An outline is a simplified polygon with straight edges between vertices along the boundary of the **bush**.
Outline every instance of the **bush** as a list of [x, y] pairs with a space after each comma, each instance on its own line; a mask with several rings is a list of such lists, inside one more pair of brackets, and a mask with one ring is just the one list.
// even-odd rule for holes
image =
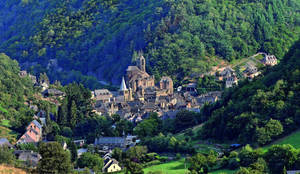
[[0, 164], [4, 164], [2, 163], [8, 164], [12, 164], [16, 161], [15, 158], [15, 157], [13, 153], [8, 147], [4, 146], [2, 147], [0, 147]]
[[73, 133], [70, 127], [63, 127], [62, 131], [62, 135], [66, 137], [72, 137]]

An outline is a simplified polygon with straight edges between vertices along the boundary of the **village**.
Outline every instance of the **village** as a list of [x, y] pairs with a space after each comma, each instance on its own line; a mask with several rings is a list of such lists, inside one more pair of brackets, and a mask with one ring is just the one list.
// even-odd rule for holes
[[[193, 81], [178, 87], [174, 89], [174, 84], [172, 78], [168, 76], [163, 76], [158, 83], [155, 83], [155, 77], [150, 75], [146, 71], [146, 61], [142, 53], [140, 52], [135, 64], [127, 67], [126, 71], [126, 75], [123, 77], [118, 91], [110, 91], [107, 89], [99, 89], [92, 91], [93, 108], [93, 112], [99, 115], [108, 117], [117, 114], [122, 118], [134, 123], [137, 123], [148, 117], [151, 112], [157, 113], [159, 118], [164, 119], [174, 119], [179, 111], [183, 110], [187, 110], [195, 112], [200, 112], [201, 108], [206, 104], [214, 103], [221, 99], [223, 91], [212, 91], [202, 94], [197, 93], [197, 83]], [[122, 167], [116, 159], [112, 158], [112, 149], [119, 148], [124, 151], [136, 145], [140, 142], [139, 137], [132, 135], [127, 135], [123, 134], [123, 136], [117, 137], [97, 137], [93, 144], [86, 144], [86, 140], [82, 139], [73, 141], [78, 148], [77, 152], [78, 158], [84, 153], [90, 151], [95, 152], [95, 150], [102, 155], [104, 162], [103, 172], [107, 173], [121, 171]], [[40, 142], [50, 142], [43, 138], [43, 128], [47, 123], [44, 111], [35, 106], [28, 103], [29, 107], [37, 113], [34, 117], [32, 122], [26, 127], [26, 131], [18, 140], [16, 144], [25, 144], [32, 143], [36, 145]], [[225, 88], [231, 88], [237, 85], [239, 80], [247, 78], [251, 80], [262, 73], [258, 69], [255, 65], [248, 65], [242, 73], [242, 78], [238, 76], [235, 70], [229, 66], [220, 68], [213, 74], [218, 81], [223, 82]], [[31, 75], [25, 71], [20, 71], [19, 75], [22, 77], [29, 77], [35, 86], [41, 88], [41, 93], [43, 97], [54, 104], [59, 105], [58, 98], [65, 98], [64, 92], [54, 88], [50, 88], [50, 83], [46, 80], [38, 80], [35, 76]], [[42, 156], [36, 152], [25, 150], [15, 150], [16, 158], [32, 167], [36, 167]], [[264, 66], [273, 66], [277, 64], [276, 56], [265, 54], [261, 62]], [[14, 149], [14, 145], [10, 144], [6, 138], [0, 138], [0, 147], [5, 145]], [[66, 142], [61, 142], [63, 148], [66, 150], [68, 149]], [[79, 171], [84, 169], [76, 169]]]

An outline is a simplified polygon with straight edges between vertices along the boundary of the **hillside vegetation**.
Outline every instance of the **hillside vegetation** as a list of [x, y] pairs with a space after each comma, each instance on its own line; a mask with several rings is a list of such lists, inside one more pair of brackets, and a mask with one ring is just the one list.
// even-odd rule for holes
[[299, 107], [300, 98], [300, 41], [298, 41], [285, 56], [281, 63], [278, 66], [268, 69], [264, 76], [251, 82], [247, 81], [241, 82], [239, 86], [225, 92], [224, 99], [213, 106], [208, 107], [204, 109], [205, 116], [209, 118], [207, 122], [204, 125], [201, 134], [204, 138], [211, 138], [221, 140], [232, 140], [244, 143], [263, 145], [268, 143], [275, 139], [283, 136], [297, 129], [300, 123], [300, 105]]
[[[11, 59], [6, 55], [0, 52], [0, 107], [2, 108], [0, 111], [0, 120], [5, 119], [10, 120], [13, 125], [16, 129], [20, 128], [20, 131], [31, 120], [34, 113], [30, 110], [28, 105], [23, 104], [27, 101], [35, 101], [33, 95], [35, 92], [33, 88], [33, 85], [29, 77], [23, 78], [22, 79], [19, 75], [20, 68], [16, 60]], [[9, 127], [9, 125], [6, 126]]]
[[[229, 61], [250, 56], [258, 51], [263, 51], [274, 54], [280, 59], [297, 38], [299, 31], [300, 18], [299, 11], [299, 0], [272, 0], [268, 1], [256, 0], [227, 0], [223, 1], [217, 0], [204, 1], [192, 0], [126, 0], [122, 1], [80, 0], [69, 1], [55, 0], [50, 1], [46, 0], [5, 0], [0, 6], [0, 51], [6, 52], [10, 56], [20, 61], [22, 66], [36, 73], [47, 71], [51, 79], [59, 79], [64, 83], [79, 81], [92, 88], [100, 87], [96, 79], [118, 83], [126, 68], [131, 63], [134, 51], [143, 50], [148, 63], [148, 70], [158, 78], [162, 75], [171, 75], [175, 79], [179, 80], [193, 72], [200, 73], [206, 72], [213, 65], [218, 64], [220, 58]], [[48, 66], [49, 59], [54, 59], [58, 62]], [[96, 78], [88, 77], [82, 75], [92, 75]]]

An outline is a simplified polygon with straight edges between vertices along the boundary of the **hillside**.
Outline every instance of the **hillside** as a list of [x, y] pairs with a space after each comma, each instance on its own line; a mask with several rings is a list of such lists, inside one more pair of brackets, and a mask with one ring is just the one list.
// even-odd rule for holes
[[259, 78], [252, 82], [245, 81], [241, 82], [239, 86], [225, 92], [225, 95], [223, 100], [213, 106], [208, 107], [204, 110], [205, 116], [208, 120], [204, 125], [201, 134], [204, 138], [211, 138], [224, 141], [224, 140], [228, 140], [259, 145], [264, 145], [297, 129], [300, 123], [299, 119], [300, 107], [299, 108], [300, 94], [300, 41], [298, 41], [285, 56], [279, 65], [268, 69], [264, 76]]
[[[24, 131], [21, 129], [31, 120], [34, 113], [29, 109], [29, 106], [23, 104], [29, 100], [33, 102], [36, 100], [32, 97], [35, 92], [33, 88], [33, 85], [29, 77], [23, 78], [22, 79], [19, 75], [20, 68], [16, 60], [13, 60], [1, 52], [0, 57], [0, 108], [1, 106], [0, 115], [1, 125], [3, 124], [4, 126], [9, 127], [8, 123], [4, 124], [2, 122], [3, 119], [10, 120], [16, 130]], [[5, 133], [7, 131], [2, 130], [2, 133]]]
[[[57, 79], [61, 80], [63, 84], [73, 81], [79, 81], [92, 88], [99, 87], [98, 80], [102, 80], [118, 84], [126, 68], [131, 62], [135, 51], [143, 50], [148, 63], [148, 70], [158, 78], [162, 75], [171, 75], [175, 79], [180, 80], [187, 75], [206, 72], [210, 67], [219, 63], [221, 59], [229, 61], [250, 56], [259, 51], [263, 51], [274, 54], [280, 59], [297, 38], [299, 31], [300, 18], [299, 11], [300, 3], [296, 0], [282, 1], [284, 0], [258, 1], [245, 0], [241, 1], [230, 0], [222, 1], [217, 0], [207, 1], [185, 0], [172, 1], [168, 0], [130, 0], [120, 1], [80, 0], [70, 1], [50, 0], [4, 0], [0, 5], [0, 50], [20, 62], [21, 66], [37, 74], [46, 71], [52, 80]], [[94, 78], [85, 76], [91, 74]]]

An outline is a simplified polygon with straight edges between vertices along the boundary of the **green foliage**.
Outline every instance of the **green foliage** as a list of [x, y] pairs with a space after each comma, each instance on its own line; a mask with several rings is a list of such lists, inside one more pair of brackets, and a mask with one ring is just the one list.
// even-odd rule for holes
[[6, 146], [2, 146], [1, 148], [0, 146], [0, 164], [13, 164], [15, 161], [16, 160], [14, 155], [12, 151], [13, 150], [11, 150], [7, 147]]
[[71, 173], [71, 164], [70, 155], [68, 152], [63, 150], [62, 146], [57, 142], [52, 142], [50, 143], [44, 143], [40, 145], [39, 149], [39, 153], [42, 157], [43, 158], [39, 161], [38, 168], [39, 173], [67, 173], [65, 174]]
[[222, 89], [222, 83], [217, 81], [214, 76], [204, 76], [203, 78], [199, 78], [197, 84], [197, 91], [199, 94], [206, 93], [212, 91], [217, 91]]
[[297, 152], [292, 146], [288, 145], [281, 145], [283, 146], [277, 145], [273, 145], [264, 156], [265, 159], [268, 164], [269, 168], [272, 173], [282, 173], [282, 172], [285, 166], [287, 169], [291, 169], [297, 158], [297, 156], [296, 158]]
[[35, 144], [31, 143], [25, 143], [27, 144], [23, 143], [25, 144], [19, 144], [15, 147], [17, 147], [17, 149], [22, 150], [27, 150], [31, 151], [38, 152], [38, 149]]
[[189, 170], [193, 173], [201, 174], [208, 173], [208, 165], [207, 160], [205, 156], [199, 153], [197, 153], [197, 154], [190, 158], [189, 159], [190, 164], [191, 164], [189, 168]]
[[95, 171], [101, 171], [103, 166], [103, 160], [99, 155], [90, 153], [91, 152], [85, 152], [87, 153], [83, 153], [80, 158], [79, 158], [77, 162], [79, 167], [82, 168], [87, 167], [94, 170]]
[[20, 70], [17, 61], [11, 59], [3, 53], [0, 53], [0, 96], [1, 116], [3, 115], [7, 120], [11, 121], [11, 125], [13, 129], [19, 132], [23, 132], [26, 125], [31, 121], [34, 114], [24, 103], [26, 100], [24, 99], [33, 99], [32, 95], [33, 97], [34, 92], [33, 85], [28, 77], [22, 78], [18, 75]]
[[137, 125], [134, 129], [134, 133], [140, 137], [140, 138], [147, 137], [151, 137], [157, 135], [161, 131], [162, 123], [162, 122], [160, 118], [158, 118], [157, 113], [151, 113], [149, 118], [145, 119]]
[[[60, 79], [64, 84], [75, 81], [82, 83], [91, 88], [95, 88], [100, 86], [96, 78], [82, 76], [91, 74], [98, 78], [116, 83], [123, 74], [124, 69], [130, 62], [135, 50], [144, 50], [145, 56], [150, 64], [147, 68], [158, 78], [164, 75], [172, 75], [180, 80], [186, 75], [205, 72], [218, 61], [214, 60], [216, 56], [230, 61], [236, 59], [250, 56], [258, 51], [265, 51], [273, 54], [281, 58], [294, 41], [299, 30], [299, 4], [298, 0], [242, 1], [227, 0], [223, 1], [215, 0], [207, 1], [185, 0], [172, 1], [166, 0], [134, 0], [128, 1], [108, 0], [104, 1], [98, 0], [82, 0], [70, 1], [54, 0], [50, 2], [45, 0], [37, 1], [13, 1], [5, 0], [1, 5], [0, 23], [1, 37], [0, 51], [5, 51], [9, 55], [23, 63], [30, 62], [38, 62], [29, 68], [37, 74], [47, 71], [51, 79]], [[64, 71], [58, 71], [58, 67], [46, 68], [50, 59], [56, 59]]]

